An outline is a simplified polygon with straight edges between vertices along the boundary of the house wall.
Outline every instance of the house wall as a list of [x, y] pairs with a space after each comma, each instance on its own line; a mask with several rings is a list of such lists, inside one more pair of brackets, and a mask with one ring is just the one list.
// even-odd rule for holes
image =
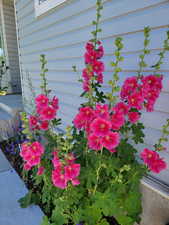
[[[39, 76], [40, 71], [39, 54], [45, 54], [48, 61], [48, 83], [54, 94], [60, 98], [60, 111], [59, 116], [63, 119], [64, 125], [70, 124], [75, 114], [79, 105], [82, 101], [78, 96], [82, 91], [81, 86], [77, 81], [84, 66], [83, 60], [84, 46], [85, 42], [91, 38], [90, 33], [93, 29], [91, 22], [95, 17], [95, 0], [70, 0], [52, 10], [39, 18], [35, 18], [34, 0], [16, 0], [15, 6], [17, 14], [18, 34], [19, 42], [20, 64], [23, 78], [26, 79], [26, 73], [30, 72], [33, 84], [38, 94], [40, 81]], [[126, 77], [135, 75], [138, 68], [138, 58], [143, 46], [143, 28], [148, 25], [152, 28], [150, 49], [152, 54], [146, 58], [149, 65], [153, 65], [158, 59], [157, 55], [162, 48], [162, 43], [165, 38], [165, 33], [169, 27], [169, 20], [167, 20], [169, 11], [169, 0], [120, 0], [105, 0], [102, 20], [101, 25], [103, 31], [100, 37], [105, 47], [106, 54], [104, 58], [106, 66], [104, 90], [108, 90], [107, 81], [112, 77], [112, 69], [109, 62], [113, 60], [114, 40], [118, 35], [124, 38], [124, 46], [123, 54], [125, 59], [122, 64], [123, 70], [120, 75], [120, 84]], [[168, 74], [169, 70], [168, 52], [165, 62], [162, 66], [160, 71], [164, 76], [164, 86], [163, 91], [155, 107], [155, 112], [151, 113], [143, 113], [143, 119], [146, 124], [146, 136], [145, 141], [147, 145], [151, 147], [159, 137], [161, 133], [161, 127], [169, 116], [169, 78]], [[22, 84], [24, 91], [24, 95], [28, 100], [30, 97], [30, 92], [27, 83], [23, 80]], [[164, 182], [169, 183], [169, 171], [165, 171], [159, 176]], [[72, 72], [72, 65], [76, 65], [78, 70], [78, 74]], [[169, 161], [169, 153], [166, 152], [161, 154]], [[145, 68], [145, 74], [150, 74], [152, 70]], [[169, 151], [169, 143], [167, 145]]]
[[2, 15], [1, 19], [2, 23], [2, 27], [4, 43], [5, 52], [7, 64], [8, 67], [9, 65], [9, 72], [7, 73], [8, 77], [8, 80], [10, 88], [10, 92], [14, 93], [19, 92], [21, 91], [20, 72], [19, 67], [19, 63], [18, 50], [17, 43], [16, 28], [15, 17], [14, 4], [12, 0], [2, 0], [1, 3], [2, 4], [1, 11], [1, 15]]

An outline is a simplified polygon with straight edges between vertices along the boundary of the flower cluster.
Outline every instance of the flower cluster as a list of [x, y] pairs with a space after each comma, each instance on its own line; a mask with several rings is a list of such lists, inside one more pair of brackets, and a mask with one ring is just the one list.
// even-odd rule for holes
[[61, 189], [65, 189], [67, 186], [69, 181], [71, 181], [74, 187], [80, 184], [80, 181], [76, 178], [79, 176], [80, 172], [80, 164], [75, 163], [75, 158], [73, 154], [71, 153], [67, 154], [64, 158], [64, 160], [60, 160], [57, 150], [56, 152], [53, 152], [53, 159], [52, 161], [54, 169], [52, 172], [52, 179], [54, 186], [55, 186]]
[[29, 118], [29, 125], [32, 130], [48, 130], [49, 128], [49, 121], [53, 120], [56, 116], [57, 111], [59, 107], [58, 106], [58, 99], [54, 96], [52, 100], [50, 101], [48, 97], [42, 93], [35, 98], [36, 108], [36, 116], [31, 115]]
[[94, 44], [92, 42], [88, 42], [86, 45], [86, 52], [84, 55], [84, 56], [86, 67], [83, 71], [82, 75], [83, 79], [83, 87], [84, 91], [88, 92], [90, 89], [91, 85], [91, 81], [95, 78], [98, 83], [103, 83], [103, 77], [104, 67], [104, 63], [101, 61], [100, 60], [103, 56], [104, 55], [104, 51], [103, 46], [102, 46], [100, 41], [98, 41], [97, 44], [98, 47], [95, 48]]
[[153, 111], [154, 105], [162, 89], [162, 81], [163, 77], [161, 74], [160, 76], [154, 75], [150, 75], [146, 76], [142, 76], [141, 78], [134, 76], [126, 79], [122, 87], [121, 93], [121, 97], [122, 99], [127, 101], [130, 107], [134, 108], [138, 110], [142, 110], [144, 106], [145, 108], [148, 112], [149, 112]]
[[25, 161], [24, 168], [26, 170], [30, 170], [33, 166], [40, 165], [41, 157], [42, 156], [44, 152], [44, 147], [41, 145], [42, 144], [41, 143], [37, 142], [38, 141], [32, 143], [26, 142], [21, 145], [21, 150], [20, 154], [24, 161]]
[[143, 152], [141, 153], [141, 157], [146, 165], [147, 165], [150, 170], [155, 173], [159, 173], [163, 170], [167, 168], [167, 165], [165, 161], [161, 158], [160, 157], [158, 153], [154, 151], [150, 150], [146, 148], [145, 148]]

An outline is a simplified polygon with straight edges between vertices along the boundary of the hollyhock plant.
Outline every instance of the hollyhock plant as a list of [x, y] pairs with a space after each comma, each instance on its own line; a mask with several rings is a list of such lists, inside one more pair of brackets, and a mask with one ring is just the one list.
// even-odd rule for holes
[[[143, 161], [142, 165], [135, 156], [138, 151], [137, 144], [144, 143], [144, 125], [139, 121], [143, 110], [152, 111], [162, 89], [162, 75], [157, 75], [157, 71], [162, 62], [163, 57], [150, 69], [154, 68], [154, 74], [148, 75], [144, 75], [145, 59], [149, 51], [147, 48], [149, 41], [149, 28], [145, 30], [144, 50], [139, 57], [139, 65], [138, 72], [125, 80], [121, 88], [118, 82], [120, 79], [119, 73], [124, 71], [120, 66], [124, 58], [122, 54], [123, 45], [122, 38], [118, 37], [115, 41], [115, 50], [111, 64], [113, 68], [112, 72], [113, 74], [112, 79], [108, 82], [109, 88], [102, 88], [105, 66], [102, 60], [104, 53], [104, 49], [102, 44], [98, 39], [100, 12], [102, 8], [101, 0], [97, 0], [97, 18], [93, 23], [96, 29], [92, 32], [93, 38], [86, 44], [84, 58], [85, 67], [82, 71], [83, 92], [80, 96], [85, 98], [74, 118], [72, 125], [66, 127], [65, 132], [61, 131], [63, 127], [56, 127], [60, 124], [60, 120], [56, 118], [58, 107], [58, 99], [50, 96], [51, 91], [47, 89], [47, 81], [45, 80], [46, 62], [44, 55], [41, 59], [42, 67], [42, 82], [41, 86], [42, 90], [42, 94], [38, 95], [35, 100], [36, 111], [30, 119], [25, 114], [24, 119], [25, 132], [29, 137], [29, 142], [22, 144], [20, 154], [23, 159], [24, 169], [28, 171], [31, 170], [28, 174], [33, 187], [30, 193], [31, 198], [30, 202], [34, 201], [35, 189], [39, 198], [38, 201], [44, 208], [45, 213], [44, 224], [75, 224], [79, 223], [96, 225], [97, 224], [112, 224], [116, 223], [122, 225], [139, 223], [141, 210], [141, 194], [139, 193], [140, 181], [147, 173], [151, 172], [158, 173], [167, 168], [166, 162], [160, 156], [157, 151], [161, 145], [154, 145], [155, 150], [144, 149], [140, 156]], [[166, 42], [169, 46], [169, 34]], [[164, 52], [160, 55], [164, 56]]]

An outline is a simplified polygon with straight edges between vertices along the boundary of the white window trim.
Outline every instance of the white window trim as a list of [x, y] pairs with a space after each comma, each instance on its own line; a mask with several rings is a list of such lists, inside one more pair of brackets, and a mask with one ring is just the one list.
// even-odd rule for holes
[[47, 12], [53, 8], [65, 2], [66, 1], [68, 0], [45, 0], [47, 1], [40, 3], [42, 4], [39, 4], [39, 0], [34, 0], [35, 2], [35, 16], [37, 17]]

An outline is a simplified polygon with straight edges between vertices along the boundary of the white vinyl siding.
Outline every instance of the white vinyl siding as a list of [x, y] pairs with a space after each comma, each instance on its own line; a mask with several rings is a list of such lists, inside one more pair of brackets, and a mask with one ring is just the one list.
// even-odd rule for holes
[[[95, 16], [95, 0], [70, 0], [39, 18], [35, 18], [34, 0], [17, 0], [16, 4], [20, 58], [20, 64], [23, 76], [24, 78], [27, 70], [30, 74], [37, 92], [40, 83], [39, 74], [40, 70], [39, 55], [45, 54], [48, 61], [48, 83], [54, 94], [60, 98], [60, 106], [59, 115], [63, 120], [64, 126], [70, 124], [82, 100], [78, 96], [82, 91], [81, 86], [78, 82], [78, 75], [72, 71], [72, 65], [76, 65], [78, 70], [79, 76], [84, 66], [83, 58], [85, 42], [91, 38], [90, 32], [94, 29], [91, 23]], [[138, 57], [143, 47], [143, 30], [146, 25], [152, 28], [150, 45], [151, 53], [146, 59], [147, 63], [151, 66], [157, 61], [158, 57], [157, 55], [162, 48], [163, 41], [166, 36], [166, 32], [169, 28], [169, 20], [167, 19], [169, 14], [169, 0], [163, 0], [105, 0], [101, 25], [103, 31], [100, 36], [105, 48], [106, 53], [104, 59], [106, 66], [104, 90], [108, 90], [107, 82], [112, 75], [112, 68], [109, 63], [113, 60], [114, 41], [117, 36], [122, 36], [124, 39], [124, 44], [123, 55], [126, 59], [121, 64], [123, 70], [120, 74], [120, 83], [122, 83], [126, 77], [135, 75], [138, 68]], [[146, 124], [146, 131], [147, 135], [145, 139], [147, 145], [153, 145], [160, 136], [161, 127], [169, 116], [169, 56], [167, 52], [165, 63], [161, 66], [161, 72], [164, 76], [164, 86], [163, 91], [155, 107], [155, 112], [151, 113], [144, 113], [143, 118]], [[161, 177], [164, 181], [169, 183], [169, 171], [162, 173]], [[29, 98], [29, 92], [27, 84], [23, 82], [25, 97]], [[152, 70], [146, 67], [145, 74], [151, 74]], [[162, 154], [169, 160], [169, 154], [166, 152]], [[167, 145], [169, 151], [169, 143]]]

